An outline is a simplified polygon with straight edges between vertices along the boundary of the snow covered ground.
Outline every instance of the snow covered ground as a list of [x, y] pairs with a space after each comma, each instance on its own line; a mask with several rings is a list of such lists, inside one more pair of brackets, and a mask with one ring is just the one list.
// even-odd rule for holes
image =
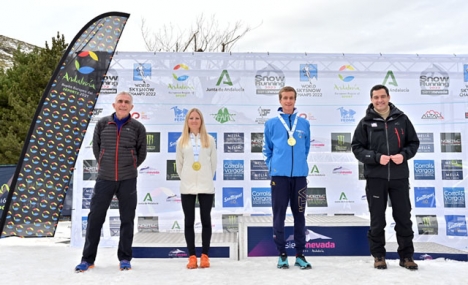
[[[468, 284], [468, 262], [438, 259], [419, 261], [419, 271], [412, 271], [399, 267], [397, 260], [388, 260], [388, 270], [378, 270], [373, 268], [373, 261], [371, 257], [307, 257], [313, 266], [313, 270], [302, 270], [292, 266], [287, 270], [276, 269], [276, 257], [251, 258], [238, 261], [226, 259], [211, 259], [211, 268], [190, 270], [185, 268], [186, 259], [132, 259], [133, 270], [120, 272], [115, 248], [100, 248], [94, 268], [84, 273], [75, 273], [74, 268], [80, 261], [82, 248], [69, 247], [71, 223], [60, 221], [55, 238], [44, 238], [26, 239], [13, 237], [0, 239], [0, 284], [107, 284], [177, 284], [182, 285], [237, 284], [241, 285], [256, 284], [324, 284], [380, 284]], [[294, 258], [290, 257], [290, 264], [294, 264]]]

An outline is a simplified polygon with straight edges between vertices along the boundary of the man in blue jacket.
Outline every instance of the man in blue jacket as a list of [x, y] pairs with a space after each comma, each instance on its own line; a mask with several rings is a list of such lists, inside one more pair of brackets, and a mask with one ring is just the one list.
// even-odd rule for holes
[[352, 141], [352, 150], [356, 158], [364, 164], [364, 176], [366, 180], [366, 193], [370, 214], [370, 229], [367, 234], [371, 253], [374, 258], [374, 267], [378, 269], [387, 269], [385, 258], [386, 253], [385, 246], [385, 233], [384, 229], [386, 225], [385, 213], [389, 196], [391, 201], [399, 254], [401, 266], [411, 270], [417, 270], [418, 266], [413, 259], [414, 250], [413, 243], [414, 234], [412, 228], [411, 213], [411, 206], [409, 194], [409, 175], [408, 160], [416, 155], [420, 143], [415, 130], [409, 118], [400, 110], [390, 102], [390, 96], [388, 88], [383, 85], [376, 85], [370, 90], [371, 103], [368, 107], [365, 116], [356, 127]]
[[278, 116], [269, 120], [265, 123], [263, 153], [271, 178], [271, 188], [273, 219], [273, 236], [279, 255], [277, 268], [289, 268], [284, 231], [284, 227], [287, 208], [289, 202], [294, 219], [294, 236], [296, 255], [295, 265], [303, 269], [311, 269], [311, 264], [307, 262], [303, 254], [306, 242], [305, 237], [305, 218], [308, 168], [307, 159], [310, 147], [310, 122], [297, 115], [295, 106], [297, 94], [293, 87], [285, 86], [279, 92], [279, 101], [281, 106], [278, 110]]

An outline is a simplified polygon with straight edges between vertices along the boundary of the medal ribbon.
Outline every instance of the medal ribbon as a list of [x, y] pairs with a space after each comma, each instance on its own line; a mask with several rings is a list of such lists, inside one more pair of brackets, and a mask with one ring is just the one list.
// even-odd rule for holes
[[282, 117], [281, 114], [278, 114], [278, 117], [287, 131], [289, 135], [288, 139], [289, 138], [293, 137], [294, 132], [297, 126], [298, 117], [297, 113], [293, 124], [291, 131], [285, 121]]
[[200, 149], [199, 150], [200, 146], [197, 142], [200, 140], [197, 141], [195, 136], [192, 132], [190, 135], [190, 136], [193, 149], [194, 157], [194, 161], [197, 162], [198, 162]]

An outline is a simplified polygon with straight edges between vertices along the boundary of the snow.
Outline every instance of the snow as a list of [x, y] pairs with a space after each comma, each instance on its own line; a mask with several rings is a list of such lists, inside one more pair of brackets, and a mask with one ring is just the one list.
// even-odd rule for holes
[[468, 262], [439, 259], [419, 261], [419, 271], [410, 271], [399, 266], [397, 260], [388, 260], [388, 270], [378, 270], [373, 268], [373, 261], [371, 257], [307, 257], [308, 261], [313, 265], [313, 270], [302, 270], [292, 266], [295, 258], [289, 257], [291, 268], [287, 270], [276, 269], [276, 257], [249, 258], [240, 261], [221, 258], [211, 258], [211, 268], [190, 270], [185, 269], [187, 259], [132, 259], [133, 270], [120, 272], [115, 248], [99, 248], [95, 268], [83, 273], [75, 273], [74, 268], [80, 261], [82, 249], [68, 246], [72, 223], [68, 221], [60, 221], [54, 238], [18, 238], [12, 237], [0, 239], [0, 279], [2, 284], [107, 284], [192, 284], [239, 284], [243, 285], [254, 284], [351, 284], [451, 284], [468, 284]]

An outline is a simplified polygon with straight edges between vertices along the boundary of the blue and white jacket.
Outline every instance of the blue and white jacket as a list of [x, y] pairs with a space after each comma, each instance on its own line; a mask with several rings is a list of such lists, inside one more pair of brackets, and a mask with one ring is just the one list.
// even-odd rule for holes
[[[269, 119], [265, 124], [263, 147], [262, 151], [270, 176], [303, 177], [308, 176], [309, 170], [307, 162], [307, 158], [310, 148], [310, 123], [302, 117], [298, 117], [297, 125], [293, 135], [296, 143], [293, 147], [287, 144], [288, 136], [288, 132], [278, 117]], [[298, 115], [295, 108], [293, 114], [286, 114], [282, 112], [281, 106], [278, 110], [280, 115], [291, 130], [296, 116]]]

